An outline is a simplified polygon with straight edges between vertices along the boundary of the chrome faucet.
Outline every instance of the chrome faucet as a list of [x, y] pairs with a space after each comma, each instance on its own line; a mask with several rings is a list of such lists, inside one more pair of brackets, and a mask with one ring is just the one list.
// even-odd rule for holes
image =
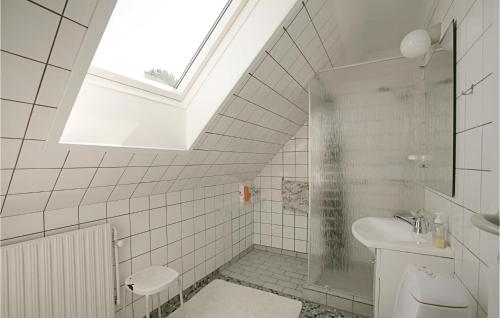
[[415, 216], [407, 215], [394, 215], [394, 218], [401, 220], [411, 225], [413, 229], [414, 232], [420, 234], [425, 233], [427, 232], [427, 228], [425, 218], [422, 212], [422, 210], [418, 210], [415, 214]]

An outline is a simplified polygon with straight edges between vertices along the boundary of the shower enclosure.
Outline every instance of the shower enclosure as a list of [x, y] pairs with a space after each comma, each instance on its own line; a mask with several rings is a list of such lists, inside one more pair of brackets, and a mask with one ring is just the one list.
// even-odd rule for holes
[[372, 300], [373, 267], [372, 263], [373, 255], [368, 249], [355, 240], [351, 233], [352, 223], [359, 218], [371, 216], [389, 216], [421, 207], [423, 200], [423, 192], [419, 186], [423, 180], [423, 175], [416, 162], [408, 159], [413, 155], [422, 153], [424, 128], [424, 88], [422, 80], [423, 73], [415, 62], [407, 59], [397, 58], [331, 69], [320, 73], [310, 84], [309, 151], [310, 161], [309, 266], [308, 284], [326, 288], [334, 294], [356, 296], [368, 302]]

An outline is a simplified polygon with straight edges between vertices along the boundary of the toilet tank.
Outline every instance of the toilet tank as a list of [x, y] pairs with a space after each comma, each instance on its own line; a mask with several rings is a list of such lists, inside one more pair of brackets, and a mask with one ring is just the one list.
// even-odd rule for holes
[[435, 273], [426, 266], [409, 264], [401, 280], [393, 318], [469, 318], [468, 303], [464, 289], [452, 275], [444, 273]]

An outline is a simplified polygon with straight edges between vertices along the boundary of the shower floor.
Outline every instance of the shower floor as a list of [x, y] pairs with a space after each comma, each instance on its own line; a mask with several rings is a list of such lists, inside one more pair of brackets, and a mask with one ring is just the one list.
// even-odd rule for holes
[[352, 262], [349, 271], [341, 271], [333, 269], [325, 269], [318, 278], [316, 283], [318, 286], [322, 286], [345, 293], [347, 293], [361, 297], [369, 300], [373, 299], [373, 265], [365, 262]]

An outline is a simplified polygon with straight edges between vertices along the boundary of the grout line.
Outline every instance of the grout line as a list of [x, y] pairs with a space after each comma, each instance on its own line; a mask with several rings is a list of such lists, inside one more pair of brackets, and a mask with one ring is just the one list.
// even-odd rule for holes
[[32, 0], [26, 0], [29, 2], [50, 12], [57, 15], [62, 18], [64, 18], [77, 24], [87, 29], [88, 29], [88, 26], [85, 25], [72, 19], [65, 16], [64, 17], [64, 13], [66, 8], [66, 3], [62, 11], [62, 13], [59, 13], [56, 11], [40, 4]]
[[66, 153], [66, 155], [62, 166], [59, 170], [58, 174], [55, 181], [46, 203], [45, 206], [42, 211], [43, 213], [43, 223], [44, 237], [46, 236], [46, 232], [47, 232], [46, 228], [46, 224], [45, 217], [47, 209], [48, 206], [52, 196], [55, 191], [54, 191], [63, 169], [65, 163], [69, 155], [70, 151], [68, 150]]
[[[140, 180], [137, 184], [132, 193], [131, 198], [133, 198], [135, 193], [137, 190], [140, 184], [143, 183], [144, 178], [147, 174], [151, 166], [148, 166], [148, 167], [144, 173]], [[151, 162], [151, 164], [154, 162], [159, 155], [160, 154], [156, 154], [154, 158]], [[152, 183], [156, 182], [158, 183], [160, 181], [151, 181], [149, 182], [144, 182], [147, 183]], [[156, 185], [155, 185], [152, 190], [154, 190], [156, 187]], [[148, 201], [148, 206], [149, 204], [149, 199]], [[121, 177], [120, 178], [121, 180]]]
[[306, 12], [319, 39], [327, 57], [332, 68], [334, 67], [333, 63], [330, 57], [322, 39], [316, 26], [310, 14], [304, 1], [302, 1], [302, 4]]
[[263, 81], [253, 74], [251, 73], [249, 73], [250, 76], [255, 79], [263, 85], [265, 86], [287, 101], [289, 103], [294, 106], [302, 112], [307, 115], [309, 114], [305, 111], [299, 106], [285, 96], [280, 93]]
[[314, 74], [317, 74], [317, 72], [306, 57], [303, 52], [297, 44], [291, 35], [288, 31], [287, 28], [283, 27], [284, 32], [286, 33], [292, 42], [299, 51], [300, 53], [303, 57], [307, 63], [310, 67]]
[[211, 135], [224, 136], [232, 138], [246, 140], [255, 142], [266, 143], [271, 144], [278, 145], [282, 146], [284, 144], [272, 142], [256, 139], [251, 138], [243, 137], [232, 135], [231, 136], [219, 133], [211, 132], [207, 131], [204, 133]]
[[260, 105], [245, 98], [239, 95], [235, 94], [232, 94], [235, 96], [247, 102], [265, 110], [290, 122], [298, 126], [302, 126], [302, 125], [286, 117], [268, 109]]
[[304, 92], [308, 93], [308, 90], [286, 69], [271, 55], [271, 53], [266, 50], [265, 52], [276, 64], [280, 66], [280, 68], [281, 68], [301, 87]]
[[290, 137], [287, 138], [289, 138], [293, 135], [279, 130], [261, 125], [251, 122], [246, 121], [232, 116], [221, 113], [220, 113], [217, 115], [225, 117], [238, 121], [249, 124], [265, 129], [273, 131]]
[[105, 156], [106, 156], [106, 152], [105, 151], [102, 155], [102, 156], [97, 167], [95, 167], [96, 169], [88, 185], [88, 186], [85, 191], [84, 194], [81, 199], [78, 206], [82, 205], [83, 201], [84, 200], [86, 195], [88, 191], [91, 187], [91, 185], [99, 169], [99, 168], [103, 161]]
[[493, 123], [491, 120], [490, 122], [488, 122], [472, 127], [459, 131], [455, 133], [456, 135], [464, 133], [475, 129], [483, 127], [489, 125]]
[[[117, 187], [119, 183], [119, 182], [123, 176], [125, 172], [129, 166], [133, 159], [136, 154], [137, 153], [133, 153], [131, 157], [130, 157], [126, 167], [124, 167], [124, 169], [119, 178], [118, 179], [117, 183], [114, 185], [109, 185], [114, 187], [113, 188], [113, 189], [108, 196], [106, 200], [107, 203], [112, 194]], [[118, 201], [117, 199], [116, 201]]]
[[[5, 53], [9, 54], [25, 59], [42, 64], [46, 64], [49, 66], [60, 69], [66, 71], [71, 72], [72, 70], [64, 67], [49, 63], [50, 62], [45, 62], [32, 58], [16, 53], [4, 49], [0, 49], [0, 51]], [[4, 99], [6, 98], [1, 98]]]

